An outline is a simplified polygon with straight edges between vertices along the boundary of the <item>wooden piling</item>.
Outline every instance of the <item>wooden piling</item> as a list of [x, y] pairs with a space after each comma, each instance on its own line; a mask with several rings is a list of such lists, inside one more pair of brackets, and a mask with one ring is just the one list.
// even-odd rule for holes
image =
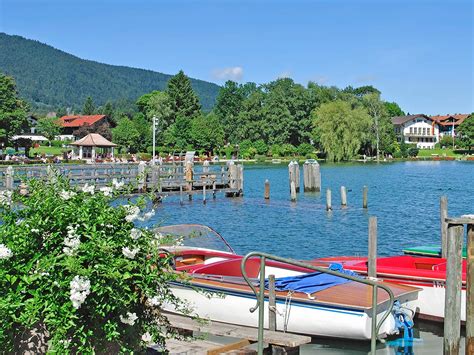
[[444, 354], [449, 355], [459, 354], [460, 340], [460, 332], [461, 322], [460, 318], [461, 308], [462, 267], [462, 250], [464, 227], [462, 224], [454, 224], [448, 223], [447, 258], [446, 287], [445, 298], [444, 340], [443, 342]]
[[214, 179], [212, 189], [213, 189], [212, 191], [212, 195], [213, 199], [216, 199], [216, 182]]
[[295, 161], [291, 161], [288, 166], [289, 176], [290, 190], [291, 192], [291, 183], [294, 182], [295, 186], [295, 191], [299, 193], [300, 187], [300, 181], [299, 164]]
[[[186, 162], [185, 171], [185, 177], [187, 185], [187, 190], [190, 191], [192, 190], [193, 178], [193, 165], [191, 161], [187, 161], [189, 162]], [[192, 198], [193, 197], [190, 197], [190, 201]]]
[[141, 162], [138, 164], [137, 187], [139, 191], [143, 191], [145, 190], [146, 182], [145, 163]]
[[268, 200], [269, 198], [270, 200], [270, 183], [268, 179], [265, 180], [264, 194], [264, 198]]
[[441, 237], [441, 254], [442, 258], [447, 258], [447, 242], [448, 234], [446, 218], [448, 217], [448, 201], [447, 196], [441, 196], [440, 201], [440, 215]]
[[206, 184], [204, 184], [203, 187], [203, 204], [206, 204]]
[[332, 209], [332, 196], [331, 189], [328, 188], [326, 191], [326, 209], [327, 211], [331, 211]]
[[269, 292], [269, 330], [274, 331], [276, 331], [277, 318], [276, 317], [276, 303], [275, 282], [275, 275], [269, 275], [268, 279], [269, 283], [269, 288], [268, 286]]
[[292, 202], [296, 202], [296, 186], [294, 181], [291, 181], [291, 200]]
[[183, 200], [183, 187], [181, 184], [179, 187], [180, 201], [180, 205], [183, 205], [184, 201]]
[[467, 225], [467, 268], [466, 281], [467, 285], [466, 290], [466, 336], [465, 351], [466, 355], [470, 355], [474, 354], [474, 219], [473, 223]]
[[14, 180], [13, 175], [14, 177], [14, 171], [12, 166], [8, 166], [6, 170], [5, 177], [5, 188], [8, 190], [13, 190], [14, 184]]
[[304, 191], [307, 192], [313, 192], [311, 191], [317, 192], [321, 191], [321, 179], [320, 168], [319, 163], [315, 160], [307, 160], [303, 165], [303, 170], [304, 180], [303, 178], [304, 186]]
[[367, 209], [368, 207], [368, 188], [369, 187], [365, 186], [363, 188], [363, 202], [362, 204], [364, 209]]
[[341, 205], [342, 207], [346, 207], [347, 205], [347, 191], [345, 186], [341, 186], [340, 190], [341, 192]]
[[377, 217], [373, 216], [369, 216], [369, 235], [368, 240], [369, 244], [368, 259], [368, 276], [373, 278], [377, 277], [376, 267], [377, 253]]

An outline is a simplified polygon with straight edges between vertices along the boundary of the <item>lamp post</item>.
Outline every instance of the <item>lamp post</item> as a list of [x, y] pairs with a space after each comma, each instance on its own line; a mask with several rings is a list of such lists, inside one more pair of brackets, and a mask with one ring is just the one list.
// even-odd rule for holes
[[155, 165], [155, 154], [156, 136], [156, 121], [157, 119], [154, 115], [152, 119], [153, 129], [153, 138], [152, 155], [152, 165]]

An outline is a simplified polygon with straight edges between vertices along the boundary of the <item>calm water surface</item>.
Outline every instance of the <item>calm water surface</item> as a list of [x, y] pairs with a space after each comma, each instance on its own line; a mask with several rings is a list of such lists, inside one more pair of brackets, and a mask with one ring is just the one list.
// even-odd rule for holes
[[[440, 243], [439, 200], [442, 195], [448, 195], [449, 216], [474, 214], [474, 162], [449, 162], [404, 162], [398, 163], [321, 165], [323, 192], [327, 187], [332, 190], [334, 211], [330, 212], [325, 211], [325, 194], [300, 192], [296, 203], [289, 202], [288, 165], [246, 165], [244, 173], [244, 198], [226, 198], [219, 194], [216, 200], [208, 199], [207, 205], [203, 205], [201, 196], [195, 196], [193, 201], [185, 200], [184, 205], [180, 205], [178, 197], [170, 197], [158, 207], [157, 213], [150, 224], [196, 223], [209, 225], [221, 233], [240, 255], [256, 250], [283, 256], [301, 259], [339, 255], [367, 255], [368, 216], [378, 216], [378, 251], [380, 255], [400, 254], [403, 248], [419, 245]], [[368, 344], [352, 342], [316, 340], [314, 344], [305, 346], [302, 353], [343, 354], [365, 354], [371, 351]], [[417, 323], [418, 338], [412, 351], [417, 354], [433, 354], [442, 353], [442, 328], [429, 324]], [[379, 352], [385, 354], [402, 354], [404, 349], [391, 343], [379, 345]], [[346, 186], [348, 190], [348, 208], [340, 208], [340, 185]], [[369, 186], [369, 210], [361, 209], [363, 185]], [[264, 182], [267, 178], [271, 184], [271, 198], [268, 202], [263, 199]]]

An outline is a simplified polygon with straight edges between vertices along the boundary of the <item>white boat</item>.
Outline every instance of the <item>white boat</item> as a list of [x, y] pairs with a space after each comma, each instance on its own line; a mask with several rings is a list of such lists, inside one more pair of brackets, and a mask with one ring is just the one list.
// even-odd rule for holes
[[[272, 274], [277, 278], [277, 285], [295, 282], [305, 283], [304, 289], [298, 288], [280, 289], [276, 294], [277, 329], [297, 333], [319, 336], [366, 340], [371, 338], [372, 306], [372, 286], [322, 273], [316, 274], [311, 270], [302, 267], [276, 261], [266, 260], [265, 278]], [[181, 246], [167, 248], [174, 256], [176, 271], [186, 273], [189, 277], [189, 281], [172, 283], [172, 290], [175, 295], [188, 301], [198, 316], [216, 321], [256, 327], [258, 323], [258, 312], [252, 313], [248, 310], [256, 304], [255, 293], [242, 277], [241, 266], [242, 257], [236, 254], [221, 236], [208, 227], [193, 225], [182, 225], [159, 228], [160, 233], [185, 236]], [[388, 310], [390, 303], [388, 294], [379, 286], [377, 301], [377, 320], [380, 321], [385, 314], [390, 312], [379, 329], [378, 337], [384, 337], [399, 332], [395, 317], [409, 313], [406, 309], [397, 308], [395, 312]], [[409, 286], [388, 284], [396, 299], [402, 306], [409, 304], [418, 297], [418, 289]], [[251, 257], [245, 265], [246, 274], [251, 278], [254, 287], [258, 290], [258, 282], [260, 270], [259, 260]], [[167, 311], [178, 312], [172, 305], [163, 306]], [[266, 297], [264, 308], [268, 320], [268, 301]], [[282, 278], [291, 277], [291, 281]]]

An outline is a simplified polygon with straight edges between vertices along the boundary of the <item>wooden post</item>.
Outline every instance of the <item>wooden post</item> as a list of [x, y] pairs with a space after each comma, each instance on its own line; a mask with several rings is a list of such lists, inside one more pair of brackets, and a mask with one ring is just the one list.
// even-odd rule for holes
[[443, 342], [445, 355], [450, 355], [459, 354], [460, 338], [460, 329], [461, 325], [460, 321], [461, 305], [462, 269], [462, 250], [464, 227], [462, 224], [454, 224], [448, 223], [447, 259], [446, 285], [445, 300], [444, 338]]
[[377, 217], [373, 216], [369, 216], [369, 241], [368, 264], [368, 276], [375, 278], [377, 274], [376, 271], [377, 249]]
[[265, 180], [264, 194], [264, 198], [268, 200], [269, 198], [270, 200], [270, 183], [268, 179]]
[[203, 204], [206, 204], [206, 182], [203, 186]]
[[327, 211], [331, 211], [332, 209], [332, 196], [331, 189], [328, 188], [326, 191], [326, 209]]
[[310, 191], [314, 191], [318, 192], [321, 191], [321, 182], [320, 167], [318, 162], [314, 160], [304, 162], [303, 168], [304, 182], [304, 192]]
[[441, 254], [442, 258], [447, 258], [447, 243], [448, 233], [446, 219], [448, 216], [448, 201], [447, 196], [441, 196], [440, 201], [440, 213], [441, 235]]
[[212, 195], [213, 199], [216, 199], [216, 182], [214, 179], [213, 184], [213, 188]]
[[291, 181], [291, 200], [292, 202], [296, 202], [296, 186], [294, 181]]
[[183, 203], [183, 186], [181, 185], [179, 186], [180, 196], [180, 205], [183, 205], [184, 201]]
[[144, 191], [146, 184], [145, 168], [145, 164], [144, 162], [140, 162], [138, 165], [137, 174], [137, 179], [138, 185], [137, 187], [139, 191]]
[[341, 206], [346, 207], [347, 205], [347, 193], [346, 188], [345, 186], [341, 186], [340, 190], [341, 192]]
[[474, 354], [474, 219], [473, 223], [467, 225], [467, 269], [466, 280], [467, 284], [466, 291], [466, 338], [465, 351], [466, 355]]
[[193, 169], [192, 162], [188, 161], [187, 163], [186, 161], [185, 174], [185, 178], [187, 185], [187, 190], [190, 191], [192, 190], [193, 173]]
[[5, 188], [8, 190], [13, 190], [14, 180], [13, 175], [14, 177], [14, 171], [12, 166], [8, 166], [6, 170], [5, 177]]
[[240, 195], [243, 195], [244, 185], [244, 166], [245, 165], [241, 164], [239, 166], [239, 177], [240, 181], [239, 186]]
[[275, 275], [269, 275], [268, 279], [269, 281], [269, 288], [268, 286], [269, 292], [269, 330], [274, 331], [276, 331], [276, 326], [277, 322], [276, 315], [276, 303], [275, 282]]
[[291, 161], [288, 166], [289, 173], [290, 191], [291, 193], [291, 183], [294, 182], [295, 186], [295, 191], [299, 193], [300, 186], [299, 179], [300, 181], [299, 172], [299, 166], [297, 162], [295, 161]]
[[368, 188], [369, 187], [365, 186], [363, 188], [363, 208], [366, 209], [368, 208]]

